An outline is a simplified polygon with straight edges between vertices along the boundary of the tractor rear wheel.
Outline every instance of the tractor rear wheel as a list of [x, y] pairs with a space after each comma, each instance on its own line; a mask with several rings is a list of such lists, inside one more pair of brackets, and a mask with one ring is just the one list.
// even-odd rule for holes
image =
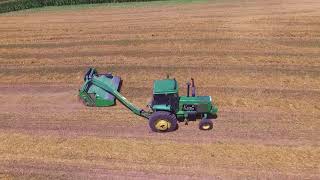
[[213, 123], [211, 119], [209, 119], [203, 118], [199, 123], [199, 129], [202, 130], [211, 130], [213, 127]]
[[169, 112], [165, 111], [155, 111], [149, 118], [149, 125], [152, 131], [157, 132], [170, 132], [176, 130], [177, 124], [177, 119], [175, 115]]

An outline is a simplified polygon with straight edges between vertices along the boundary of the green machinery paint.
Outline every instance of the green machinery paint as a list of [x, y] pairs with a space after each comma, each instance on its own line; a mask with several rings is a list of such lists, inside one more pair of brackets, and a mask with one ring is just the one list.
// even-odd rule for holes
[[[98, 74], [94, 68], [89, 68], [84, 78], [84, 82], [79, 91], [79, 98], [86, 106], [99, 107], [106, 107], [115, 105], [116, 99], [126, 106], [130, 110], [135, 114], [143, 117], [149, 120], [150, 129], [156, 132], [169, 132], [177, 129], [177, 121], [181, 122], [185, 121], [187, 123], [191, 120], [201, 119], [199, 123], [199, 129], [204, 130], [208, 130], [213, 128], [212, 118], [213, 119], [217, 118], [218, 109], [212, 102], [211, 96], [196, 96], [194, 81], [195, 80], [191, 79], [192, 83], [188, 82], [187, 85], [187, 96], [179, 96], [179, 91], [178, 82], [174, 79], [169, 78], [160, 80], [155, 80], [153, 86], [153, 96], [152, 100], [148, 105], [149, 109], [148, 111], [138, 108], [124, 97], [119, 91], [122, 82], [120, 76], [114, 76], [111, 74]], [[190, 97], [190, 86], [191, 85], [192, 94]]]

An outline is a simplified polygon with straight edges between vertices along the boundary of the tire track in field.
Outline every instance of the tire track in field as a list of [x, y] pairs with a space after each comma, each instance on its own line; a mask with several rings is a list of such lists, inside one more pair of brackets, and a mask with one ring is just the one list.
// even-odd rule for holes
[[[105, 166], [94, 165], [82, 163], [83, 164], [70, 164], [66, 167], [64, 163], [54, 162], [45, 162], [41, 161], [25, 160], [17, 162], [13, 160], [13, 161], [0, 162], [0, 173], [8, 174], [13, 176], [17, 176], [21, 178], [30, 179], [36, 178], [39, 179], [103, 179], [127, 179], [128, 176], [131, 179], [135, 179], [139, 180], [144, 179], [168, 179], [166, 178], [175, 179], [184, 179], [190, 177], [180, 172], [173, 174], [158, 173], [156, 177], [148, 173], [141, 171], [127, 171], [107, 169]], [[201, 176], [192, 175], [196, 179], [202, 178]], [[113, 160], [108, 158], [108, 162], [111, 164]], [[1, 172], [5, 169], [5, 173]], [[128, 162], [122, 162], [125, 163], [130, 163]]]
[[[189, 122], [189, 126], [179, 122], [179, 129], [173, 133], [160, 134], [152, 132], [149, 128], [146, 120], [135, 116], [130, 119], [136, 121], [135, 125], [125, 122], [118, 124], [107, 118], [102, 122], [96, 123], [94, 114], [92, 114], [92, 118], [85, 121], [71, 121], [67, 117], [64, 121], [50, 122], [48, 121], [39, 123], [39, 119], [24, 118], [18, 121], [10, 119], [11, 124], [6, 125], [2, 122], [3, 126], [0, 128], [2, 132], [21, 133], [36, 135], [50, 135], [66, 137], [93, 136], [97, 137], [110, 138], [148, 139], [159, 140], [167, 140], [180, 142], [197, 143], [213, 143], [221, 141], [226, 142], [251, 143], [281, 145], [281, 144], [292, 145], [301, 145], [306, 144], [319, 145], [319, 133], [316, 131], [310, 131], [310, 127], [295, 129], [287, 129], [288, 124], [294, 124], [295, 120], [288, 122], [278, 122], [282, 117], [295, 119], [301, 117], [293, 114], [288, 115], [253, 112], [224, 112], [222, 111], [214, 122], [214, 127], [212, 131], [206, 132], [198, 130], [198, 122]], [[306, 117], [311, 120], [314, 118], [320, 118], [320, 116], [316, 117]], [[276, 126], [270, 126], [273, 122]], [[43, 121], [47, 120], [44, 117]], [[307, 118], [303, 116], [305, 120]]]
[[[305, 74], [311, 76], [318, 77], [320, 73], [320, 70], [318, 66], [310, 66], [288, 65], [279, 66], [269, 65], [232, 65], [220, 64], [218, 65], [214, 64], [210, 64], [198, 66], [176, 65], [165, 66], [149, 65], [122, 65], [111, 64], [107, 65], [103, 65], [99, 66], [99, 69], [108, 69], [108, 71], [119, 72], [131, 72], [135, 71], [154, 72], [154, 70], [165, 72], [184, 71], [192, 72], [207, 71], [223, 73], [229, 72], [240, 73], [244, 74], [247, 73], [256, 73], [272, 75], [272, 73], [275, 73], [283, 75], [303, 75]], [[74, 65], [72, 66], [50, 66], [38, 67], [24, 68], [22, 69], [18, 67], [6, 67], [0, 68], [0, 71], [5, 74], [30, 74], [34, 73], [41, 74], [47, 74], [54, 73], [69, 74], [82, 72], [89, 67], [86, 65]]]
[[[37, 94], [38, 100], [37, 106], [31, 105], [32, 117], [28, 109], [22, 109], [18, 113], [1, 114], [1, 130], [7, 132], [17, 132], [31, 134], [46, 135], [69, 136], [73, 137], [80, 136], [96, 136], [108, 138], [117, 137], [140, 139], [164, 139], [176, 141], [191, 142], [207, 142], [228, 141], [251, 142], [275, 144], [295, 144], [314, 143], [319, 142], [313, 137], [320, 137], [316, 135], [318, 131], [310, 130], [310, 127], [316, 124], [315, 119], [320, 118], [320, 114], [312, 115], [302, 114], [298, 112], [289, 112], [265, 111], [245, 108], [244, 111], [239, 108], [233, 109], [229, 107], [220, 107], [219, 117], [215, 121], [214, 130], [209, 132], [203, 132], [198, 129], [196, 122], [192, 122], [187, 126], [180, 122], [180, 128], [175, 132], [163, 135], [151, 132], [145, 119], [136, 116], [119, 104], [111, 112], [106, 108], [84, 108], [78, 101], [73, 101], [72, 104], [62, 101], [57, 96], [68, 96], [69, 93], [75, 91], [76, 86], [51, 86], [36, 86], [30, 85], [22, 86], [16, 85], [14, 86], [1, 86], [0, 89], [4, 93], [4, 97], [16, 94], [22, 94], [26, 96]], [[287, 90], [233, 87], [206, 87], [205, 91], [230, 94], [238, 94], [241, 96], [247, 96], [251, 91], [254, 95], [258, 91], [263, 91], [263, 93], [259, 93], [259, 98], [267, 97], [282, 96], [285, 98], [293, 97], [304, 101], [319, 97], [319, 91], [305, 90]], [[152, 89], [126, 87], [127, 91], [123, 93], [129, 98], [137, 102], [137, 98], [145, 98], [144, 92]], [[50, 105], [46, 100], [40, 101], [46, 94], [50, 94]], [[72, 109], [60, 111], [62, 107], [74, 106]], [[295, 129], [288, 128], [290, 124], [296, 124]], [[125, 120], [116, 116], [121, 113]], [[53, 105], [60, 108], [52, 108]], [[304, 125], [298, 125], [303, 121]], [[24, 102], [19, 106], [24, 106]], [[60, 117], [55, 117], [57, 113]]]
[[224, 56], [228, 55], [255, 56], [284, 56], [299, 57], [303, 56], [304, 57], [308, 57], [312, 58], [320, 56], [320, 53], [310, 53], [306, 54], [301, 52], [293, 53], [295, 52], [277, 52], [271, 51], [267, 52], [255, 51], [257, 52], [249, 51], [225, 51], [221, 50], [211, 51], [169, 51], [163, 50], [159, 51], [147, 50], [141, 51], [143, 50], [130, 50], [122, 51], [111, 50], [103, 52], [99, 51], [93, 52], [76, 52], [78, 53], [73, 52], [69, 53], [70, 52], [64, 53], [47, 53], [43, 54], [35, 53], [4, 53], [0, 54], [0, 58], [7, 59], [25, 59], [30, 58], [43, 59], [47, 58], [54, 59], [68, 58], [75, 57], [89, 57], [96, 56], [94, 57], [113, 56], [117, 56], [122, 55], [128, 57], [142, 57], [146, 58], [155, 57], [178, 56], [187, 56], [185, 55], [192, 56]]
[[255, 43], [258, 41], [266, 43], [275, 42], [279, 42], [280, 44], [289, 45], [294, 44], [294, 46], [298, 46], [302, 44], [308, 47], [316, 47], [320, 44], [320, 40], [317, 39], [309, 40], [294, 39], [282, 40], [264, 38], [237, 38], [239, 39], [231, 38], [217, 38], [195, 39], [164, 39], [159, 38], [155, 39], [143, 39], [145, 40], [138, 39], [134, 39], [112, 40], [98, 40], [92, 41], [94, 40], [80, 41], [70, 41], [54, 43], [31, 43], [25, 44], [27, 43], [5, 44], [0, 44], [0, 48], [11, 50], [10, 49], [26, 48], [31, 49], [47, 49], [62, 48], [77, 47], [84, 46], [107, 45], [113, 45], [122, 46], [135, 45], [152, 44], [175, 43], [199, 43], [208, 45], [218, 43]]

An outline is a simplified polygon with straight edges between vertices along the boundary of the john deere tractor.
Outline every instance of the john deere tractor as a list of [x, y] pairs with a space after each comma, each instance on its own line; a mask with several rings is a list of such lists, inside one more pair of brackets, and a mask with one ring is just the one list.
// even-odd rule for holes
[[[178, 122], [184, 122], [187, 124], [190, 120], [194, 121], [197, 119], [201, 119], [199, 123], [199, 130], [209, 130], [213, 128], [212, 118], [213, 119], [217, 118], [217, 107], [213, 104], [210, 96], [196, 96], [194, 81], [191, 77], [191, 83], [187, 82], [187, 92], [186, 96], [179, 96], [179, 90], [177, 81], [168, 77], [165, 79], [159, 80], [155, 80], [153, 86], [153, 94], [152, 101], [146, 106], [150, 108], [148, 111], [138, 108], [121, 95], [119, 91], [121, 83], [121, 78], [118, 76], [114, 76], [110, 73], [102, 74], [98, 74], [94, 68], [89, 68], [84, 78], [84, 83], [79, 91], [80, 100], [87, 106], [100, 107], [105, 107], [115, 105], [115, 100], [117, 99], [135, 114], [148, 119], [151, 130], [155, 132], [168, 132], [176, 130]], [[191, 96], [190, 93], [190, 88], [191, 90]]]

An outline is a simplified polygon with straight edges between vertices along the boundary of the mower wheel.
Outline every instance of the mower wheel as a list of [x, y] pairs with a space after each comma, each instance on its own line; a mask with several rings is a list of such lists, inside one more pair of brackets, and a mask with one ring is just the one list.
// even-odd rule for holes
[[176, 130], [177, 124], [177, 119], [175, 115], [169, 112], [165, 111], [155, 111], [149, 118], [149, 125], [152, 131], [157, 132], [170, 132]]
[[83, 99], [79, 96], [78, 97], [78, 101], [82, 103], [83, 105], [88, 106], [88, 103]]
[[213, 127], [213, 123], [211, 119], [209, 119], [203, 118], [199, 123], [199, 129], [202, 130], [211, 130]]

